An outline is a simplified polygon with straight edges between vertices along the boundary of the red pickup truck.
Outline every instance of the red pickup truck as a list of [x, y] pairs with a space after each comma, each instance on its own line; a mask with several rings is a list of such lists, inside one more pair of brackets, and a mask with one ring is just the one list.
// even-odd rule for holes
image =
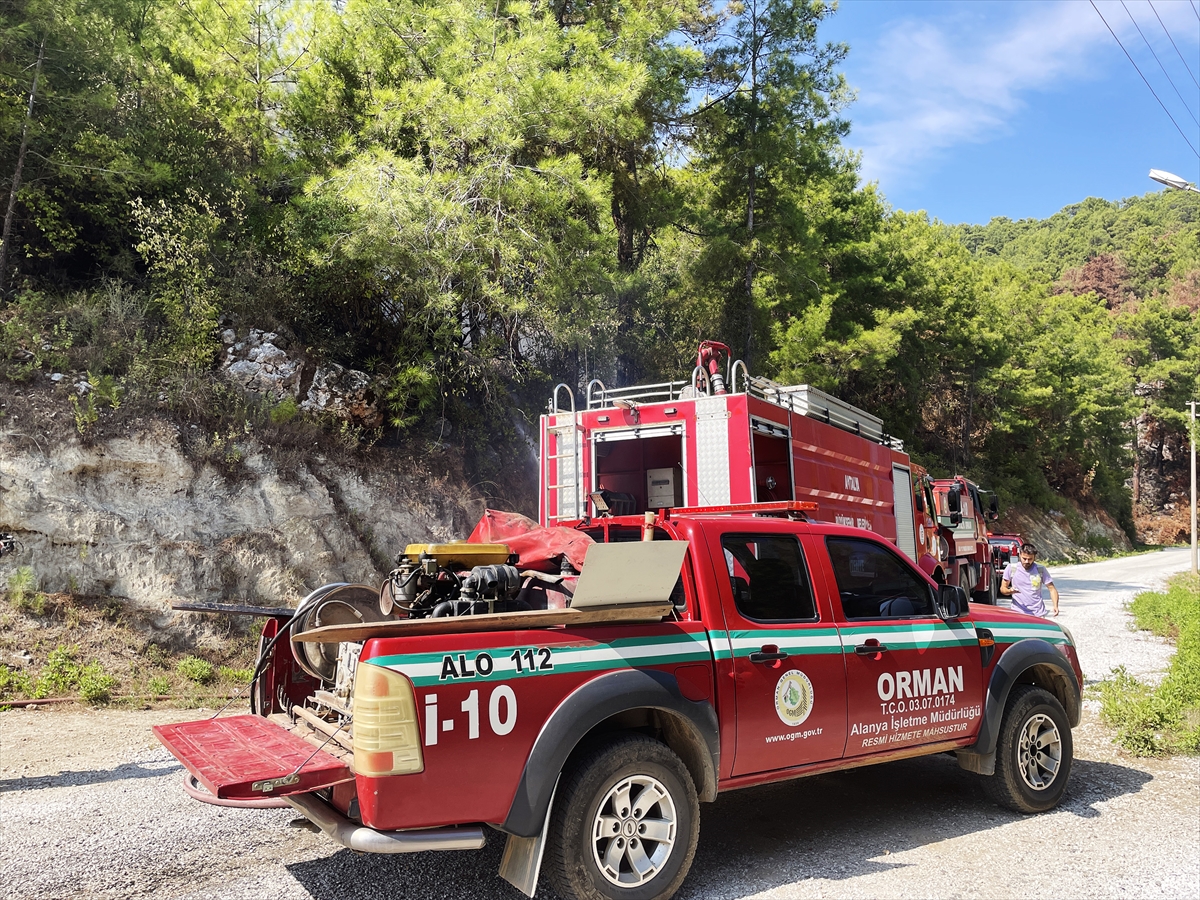
[[515, 582], [505, 563], [477, 565], [487, 551], [502, 559], [508, 546], [459, 544], [410, 549], [382, 592], [383, 613], [365, 613], [373, 589], [335, 584], [313, 593], [289, 619], [281, 614], [267, 623], [251, 714], [155, 728], [188, 771], [189, 790], [196, 798], [228, 805], [291, 805], [343, 846], [372, 853], [483, 847], [486, 825], [507, 839], [500, 875], [532, 897], [542, 871], [562, 897], [668, 898], [679, 888], [691, 865], [699, 833], [700, 806], [724, 791], [919, 755], [953, 752], [996, 802], [1025, 813], [1051, 809], [1063, 795], [1072, 765], [1072, 727], [1080, 722], [1082, 674], [1070, 632], [1056, 623], [968, 602], [961, 587], [936, 584], [891, 543], [865, 530], [806, 520], [797, 502], [708, 510], [666, 510], [649, 523], [640, 516], [592, 519], [558, 530], [564, 561], [584, 560], [578, 576], [527, 570]]

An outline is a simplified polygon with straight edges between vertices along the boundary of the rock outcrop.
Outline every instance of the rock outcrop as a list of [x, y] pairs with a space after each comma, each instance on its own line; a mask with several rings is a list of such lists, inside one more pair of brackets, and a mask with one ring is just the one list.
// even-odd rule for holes
[[1114, 550], [1131, 550], [1132, 546], [1128, 537], [1114, 519], [1102, 510], [1078, 508], [1073, 505], [1066, 509], [1047, 512], [1021, 505], [1002, 511], [1001, 520], [990, 527], [993, 532], [1017, 533], [1035, 544], [1043, 560], [1058, 560], [1083, 561], [1110, 554]]
[[248, 444], [241, 478], [230, 479], [211, 466], [194, 464], [183, 451], [177, 429], [165, 420], [152, 420], [138, 432], [86, 446], [74, 439], [36, 449], [0, 426], [0, 531], [13, 531], [25, 549], [0, 561], [0, 586], [17, 567], [31, 566], [42, 590], [111, 595], [165, 614], [174, 601], [237, 602], [267, 606], [290, 606], [314, 587], [337, 580], [378, 584], [390, 559], [411, 540], [443, 541], [465, 536], [483, 510], [463, 488], [398, 466], [355, 470], [331, 463], [311, 462], [284, 477], [266, 451]]
[[371, 378], [365, 373], [328, 362], [312, 365], [301, 353], [291, 353], [288, 339], [276, 333], [252, 329], [241, 339], [232, 327], [222, 331], [225, 354], [219, 370], [228, 380], [250, 394], [278, 402], [290, 397], [298, 402], [299, 408], [311, 413], [320, 413], [370, 428], [378, 427], [384, 419], [377, 406]]

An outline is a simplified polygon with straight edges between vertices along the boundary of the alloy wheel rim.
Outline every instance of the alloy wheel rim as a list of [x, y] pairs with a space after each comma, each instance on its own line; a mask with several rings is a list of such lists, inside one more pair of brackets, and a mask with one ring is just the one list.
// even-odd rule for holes
[[1062, 754], [1062, 741], [1058, 728], [1051, 718], [1043, 714], [1038, 714], [1029, 718], [1022, 727], [1018, 744], [1018, 768], [1025, 785], [1036, 791], [1042, 791], [1050, 787], [1055, 780], [1060, 769]]
[[608, 791], [597, 810], [592, 827], [592, 849], [594, 860], [605, 879], [615, 885], [626, 888], [642, 885], [657, 875], [670, 857], [677, 836], [678, 814], [668, 791], [660, 781], [648, 775], [634, 775], [622, 779]]

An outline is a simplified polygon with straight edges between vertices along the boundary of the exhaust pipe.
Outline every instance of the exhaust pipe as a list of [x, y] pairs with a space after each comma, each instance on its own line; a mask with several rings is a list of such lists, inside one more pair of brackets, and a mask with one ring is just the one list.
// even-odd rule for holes
[[485, 842], [482, 826], [467, 826], [405, 831], [380, 831], [354, 823], [324, 801], [309, 792], [282, 798], [338, 844], [354, 851], [372, 853], [404, 853], [443, 850], [477, 850], [484, 848]]

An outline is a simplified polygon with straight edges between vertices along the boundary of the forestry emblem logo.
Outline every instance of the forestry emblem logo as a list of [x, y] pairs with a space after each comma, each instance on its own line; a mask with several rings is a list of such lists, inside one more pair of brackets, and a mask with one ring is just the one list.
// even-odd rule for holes
[[813, 706], [814, 692], [810, 679], [801, 671], [792, 670], [785, 673], [777, 684], [775, 692], [775, 706], [780, 719], [787, 725], [793, 727], [798, 726], [804, 722], [810, 714]]

